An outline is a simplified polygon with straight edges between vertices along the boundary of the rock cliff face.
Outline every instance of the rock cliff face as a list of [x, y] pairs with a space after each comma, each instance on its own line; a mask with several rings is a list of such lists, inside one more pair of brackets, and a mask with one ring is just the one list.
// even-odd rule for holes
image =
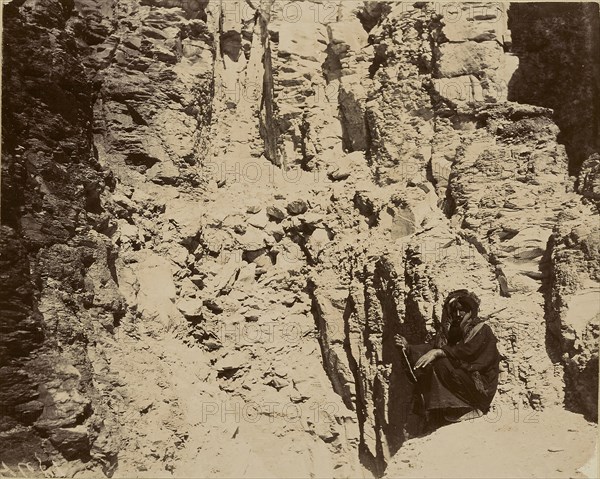
[[[411, 342], [444, 342], [442, 304], [451, 290], [468, 287], [482, 299], [481, 311], [497, 334], [502, 358], [500, 384], [491, 415], [564, 406], [597, 421], [600, 256], [598, 250], [598, 129], [577, 126], [597, 124], [597, 63], [579, 45], [597, 46], [598, 11], [564, 6], [549, 9], [481, 3], [437, 5], [428, 3], [192, 0], [27, 0], [10, 3], [4, 10], [1, 284], [2, 337], [0, 341], [0, 460], [11, 470], [20, 464], [69, 476], [86, 473], [126, 476], [287, 476], [379, 477], [406, 440], [422, 433], [423, 423], [412, 411], [410, 386], [399, 367], [393, 336], [402, 333]], [[571, 77], [547, 48], [539, 48], [517, 18], [526, 13], [540, 31], [555, 26], [546, 41], [558, 43], [562, 65], [578, 64], [582, 55], [593, 68]], [[565, 96], [549, 90], [540, 73], [550, 63], [563, 84], [576, 78], [578, 89]], [[571, 26], [585, 18], [586, 28], [571, 37]]]
[[515, 53], [520, 59], [519, 68], [510, 83], [510, 100], [548, 107], [555, 110], [554, 120], [560, 129], [559, 140], [564, 145], [569, 156], [569, 165], [571, 173], [578, 173], [590, 155], [597, 153], [600, 140], [599, 120], [596, 112], [598, 107], [598, 92], [600, 88], [600, 72], [598, 64], [594, 60], [600, 52], [599, 14], [597, 6], [591, 3], [570, 4], [565, 2], [551, 5], [515, 4], [510, 9], [508, 23], [511, 30]]

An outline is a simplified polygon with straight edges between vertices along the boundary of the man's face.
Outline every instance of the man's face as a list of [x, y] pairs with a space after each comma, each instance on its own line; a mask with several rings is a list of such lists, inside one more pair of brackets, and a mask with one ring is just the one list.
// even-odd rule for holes
[[460, 302], [456, 302], [454, 305], [454, 319], [458, 321], [462, 321], [469, 310], [463, 306]]

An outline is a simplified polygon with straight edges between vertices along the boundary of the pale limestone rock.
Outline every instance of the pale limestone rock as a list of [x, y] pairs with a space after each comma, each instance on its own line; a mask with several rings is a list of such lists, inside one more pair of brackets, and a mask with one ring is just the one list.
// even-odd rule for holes
[[240, 286], [253, 284], [255, 281], [256, 271], [257, 265], [254, 263], [250, 263], [242, 267], [241, 267], [236, 281], [236, 285]]
[[202, 317], [203, 313], [203, 304], [202, 300], [198, 299], [188, 299], [184, 300], [179, 300], [176, 304], [178, 310], [183, 314], [186, 319], [193, 319]]
[[478, 42], [495, 40], [497, 39], [502, 40], [506, 30], [506, 24], [502, 21], [506, 14], [506, 9], [503, 4], [483, 3], [474, 3], [465, 4], [449, 4], [445, 5], [443, 11], [445, 14], [442, 20], [444, 24], [442, 31], [445, 37], [451, 42], [463, 42], [469, 40]]
[[439, 76], [447, 78], [468, 75], [480, 74], [486, 70], [497, 70], [501, 65], [503, 53], [502, 49], [495, 41], [488, 41], [479, 43], [471, 41], [460, 43], [445, 43], [439, 46], [439, 57], [437, 64]]
[[443, 98], [452, 102], [457, 105], [468, 103], [484, 101], [483, 89], [479, 80], [474, 75], [467, 75], [450, 78], [442, 78], [433, 80], [436, 92]]
[[249, 226], [246, 231], [245, 234], [237, 237], [236, 238], [237, 243], [239, 244], [243, 251], [256, 251], [264, 248], [271, 242], [270, 236], [263, 231], [255, 227]]
[[347, 48], [355, 52], [359, 51], [367, 44], [368, 36], [357, 19], [353, 21], [333, 22], [328, 24], [327, 27], [329, 42], [335, 45], [343, 45]]
[[[130, 306], [136, 306], [138, 311], [142, 314], [146, 321], [156, 322], [155, 331], [164, 331], [177, 327], [181, 322], [181, 316], [174, 304], [176, 296], [176, 289], [173, 280], [173, 268], [170, 262], [155, 254], [147, 251], [136, 253], [132, 256], [136, 262], [121, 266], [122, 270], [118, 271], [119, 277], [130, 278], [128, 284], [135, 284], [135, 289], [127, 286], [123, 292]], [[132, 292], [137, 293], [132, 296]]]
[[266, 211], [262, 210], [255, 213], [248, 217], [247, 223], [250, 225], [260, 229], [264, 229], [269, 222], [269, 218]]
[[281, 11], [278, 50], [279, 55], [293, 55], [305, 59], [315, 61], [320, 61], [324, 60], [325, 43], [327, 39], [327, 32], [326, 27], [314, 19], [318, 14], [313, 3], [306, 1], [301, 2], [293, 2]]
[[161, 184], [171, 184], [177, 181], [180, 175], [180, 171], [179, 170], [172, 161], [167, 161], [158, 163], [153, 166], [147, 171], [147, 175], [150, 180], [156, 183]]

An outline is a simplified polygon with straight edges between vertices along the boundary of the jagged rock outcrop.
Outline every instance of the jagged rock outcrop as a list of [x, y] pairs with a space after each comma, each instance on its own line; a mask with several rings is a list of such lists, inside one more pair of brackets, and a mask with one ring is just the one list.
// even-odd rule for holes
[[508, 13], [509, 27], [512, 33], [513, 49], [520, 61], [518, 69], [509, 84], [510, 89], [509, 98], [514, 101], [552, 108], [555, 113], [554, 120], [560, 129], [560, 142], [564, 144], [569, 157], [570, 174], [577, 174], [588, 157], [597, 152], [600, 145], [599, 119], [595, 110], [600, 94], [600, 67], [595, 60], [600, 52], [600, 11], [597, 5], [590, 3], [579, 3], [560, 2], [544, 8], [538, 4], [528, 3], [512, 5]]
[[125, 304], [118, 291], [110, 268], [114, 261], [114, 248], [108, 239], [91, 229], [103, 210], [100, 198], [103, 190], [112, 188], [114, 180], [110, 171], [102, 167], [94, 155], [90, 128], [92, 89], [81, 62], [82, 56], [66, 25], [74, 7], [66, 3], [33, 1], [5, 8], [5, 55], [3, 93], [3, 135], [2, 260], [5, 265], [2, 282], [4, 329], [2, 337], [2, 458], [8, 466], [30, 462], [37, 470], [71, 459], [93, 460], [107, 473], [114, 471], [117, 449], [104, 428], [112, 419], [111, 413], [99, 399], [89, 352], [101, 338], [112, 330], [125, 311]]
[[[597, 421], [598, 315], [592, 306], [598, 295], [598, 232], [590, 220], [597, 215], [597, 155], [588, 134], [580, 178], [569, 177], [569, 148], [560, 143], [562, 120], [537, 95], [513, 91], [515, 73], [531, 47], [521, 32], [511, 40], [505, 7], [495, 4], [410, 5], [390, 2], [107, 0], [25, 0], [5, 7], [0, 305], [4, 319], [0, 344], [0, 459], [9, 469], [22, 462], [63, 475], [284, 476], [379, 477], [405, 442], [423, 432], [422, 418], [413, 412], [411, 385], [400, 368], [393, 336], [400, 332], [411, 342], [444, 342], [443, 300], [453, 289], [473, 289], [482, 300], [481, 310], [500, 340], [501, 376], [493, 414], [522, 409], [535, 412], [563, 404]], [[538, 52], [534, 65], [550, 61]]]
[[600, 159], [598, 154], [592, 154], [582, 165], [579, 177], [578, 191], [585, 197], [591, 199], [598, 206], [600, 199]]
[[579, 222], [581, 218], [567, 214], [563, 215], [551, 239], [551, 288], [546, 305], [551, 344], [555, 354], [561, 355], [565, 365], [566, 402], [574, 410], [581, 410], [592, 420], [597, 421], [598, 389], [598, 351], [597, 346], [599, 333], [598, 270], [598, 227]]

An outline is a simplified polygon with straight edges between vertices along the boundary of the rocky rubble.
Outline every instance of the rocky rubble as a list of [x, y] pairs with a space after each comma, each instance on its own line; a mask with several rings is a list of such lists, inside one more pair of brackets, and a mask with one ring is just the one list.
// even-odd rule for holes
[[28, 461], [42, 469], [59, 468], [65, 475], [283, 477], [380, 477], [405, 442], [423, 433], [422, 419], [412, 412], [411, 387], [399, 367], [393, 336], [400, 332], [412, 343], [442, 340], [442, 303], [451, 290], [468, 287], [482, 299], [482, 311], [499, 338], [501, 377], [494, 413], [506, 408], [535, 412], [563, 405], [597, 420], [598, 263], [594, 155], [585, 163], [577, 185], [568, 174], [568, 159], [550, 109], [511, 101], [511, 79], [519, 63], [506, 24], [506, 10], [494, 3], [454, 4], [440, 12], [434, 5], [381, 2], [292, 2], [119, 0], [104, 2], [31, 0], [6, 7], [4, 90], [2, 277], [3, 338], [0, 347], [3, 409], [0, 458], [8, 467]]

